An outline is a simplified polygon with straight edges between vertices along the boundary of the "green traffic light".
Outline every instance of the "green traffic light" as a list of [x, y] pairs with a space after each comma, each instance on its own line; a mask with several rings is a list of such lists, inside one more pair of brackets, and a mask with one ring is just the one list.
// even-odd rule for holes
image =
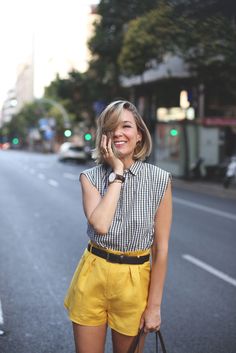
[[64, 136], [66, 137], [70, 137], [72, 134], [71, 130], [68, 129], [64, 131]]
[[17, 145], [19, 143], [19, 139], [15, 137], [15, 138], [12, 139], [12, 143], [15, 145]]
[[84, 136], [84, 138], [86, 141], [90, 141], [92, 139], [92, 135], [90, 133], [86, 133]]
[[170, 131], [170, 135], [173, 136], [177, 136], [178, 134], [178, 130], [176, 129], [171, 129]]

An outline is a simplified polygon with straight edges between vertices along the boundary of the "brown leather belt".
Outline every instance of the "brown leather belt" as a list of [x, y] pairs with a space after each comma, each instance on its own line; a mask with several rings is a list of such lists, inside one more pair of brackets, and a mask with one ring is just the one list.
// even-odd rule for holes
[[88, 246], [88, 251], [99, 257], [100, 257], [108, 261], [108, 262], [122, 264], [142, 264], [148, 261], [149, 261], [150, 255], [150, 254], [145, 255], [141, 256], [128, 256], [121, 254], [120, 255], [111, 253], [106, 251], [105, 249], [100, 249], [93, 246], [89, 243]]

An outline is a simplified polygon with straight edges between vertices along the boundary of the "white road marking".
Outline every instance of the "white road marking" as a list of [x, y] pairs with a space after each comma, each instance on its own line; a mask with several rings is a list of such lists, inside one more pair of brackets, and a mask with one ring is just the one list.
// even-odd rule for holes
[[4, 322], [3, 315], [2, 307], [1, 300], [0, 301], [0, 325], [3, 325]]
[[48, 184], [54, 187], [58, 187], [59, 185], [60, 184], [56, 181], [52, 179], [49, 179], [48, 182]]
[[78, 175], [73, 174], [69, 173], [63, 173], [63, 177], [74, 181], [76, 180], [80, 180], [79, 179]]
[[37, 175], [39, 179], [44, 180], [45, 180], [45, 175], [41, 173], [40, 173]]
[[211, 266], [204, 262], [192, 256], [187, 254], [183, 254], [182, 257], [183, 258], [188, 261], [192, 263], [206, 271], [212, 274], [230, 284], [236, 287], [236, 279], [235, 279], [220, 271]]
[[174, 197], [173, 196], [173, 201], [179, 204], [180, 204], [200, 210], [206, 212], [223, 217], [236, 221], [236, 214], [234, 214], [226, 212], [210, 207], [202, 205], [189, 201], [180, 198]]

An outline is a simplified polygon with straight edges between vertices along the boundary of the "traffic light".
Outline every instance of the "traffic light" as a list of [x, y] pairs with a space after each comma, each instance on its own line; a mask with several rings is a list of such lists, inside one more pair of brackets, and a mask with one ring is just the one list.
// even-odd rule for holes
[[174, 137], [177, 136], [178, 136], [178, 130], [174, 128], [173, 127], [170, 131], [170, 135]]
[[68, 129], [64, 131], [64, 136], [68, 138], [69, 137], [72, 135], [72, 131], [69, 129]]
[[16, 137], [15, 136], [12, 140], [12, 144], [14, 145], [18, 145], [19, 143], [19, 139]]
[[92, 137], [91, 133], [87, 132], [89, 133], [85, 133], [84, 136], [85, 141], [91, 141]]

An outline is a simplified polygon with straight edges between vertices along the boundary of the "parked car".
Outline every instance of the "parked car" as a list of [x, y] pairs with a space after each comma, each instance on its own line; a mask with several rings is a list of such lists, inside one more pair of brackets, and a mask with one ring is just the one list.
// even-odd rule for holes
[[64, 142], [60, 147], [58, 154], [59, 161], [66, 161], [71, 160], [83, 162], [86, 162], [89, 158], [88, 152], [86, 150], [85, 146], [76, 145], [76, 144], [69, 142]]

